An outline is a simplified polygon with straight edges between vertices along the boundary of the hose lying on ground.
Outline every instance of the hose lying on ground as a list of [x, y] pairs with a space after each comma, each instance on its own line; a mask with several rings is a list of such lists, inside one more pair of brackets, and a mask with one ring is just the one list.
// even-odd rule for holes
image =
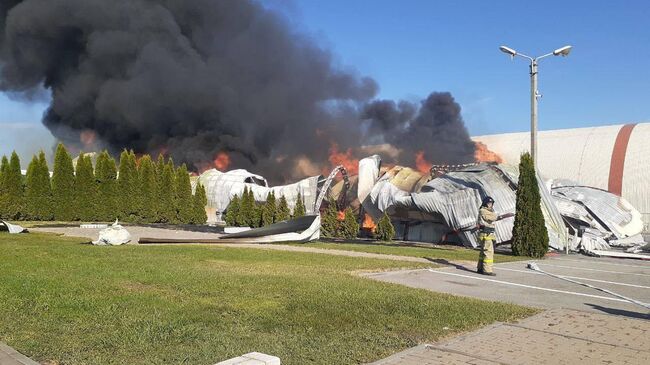
[[540, 269], [537, 264], [533, 262], [529, 262], [527, 265], [527, 268], [547, 275], [553, 277], [573, 283], [590, 288], [604, 292], [611, 295], [625, 300], [629, 302], [643, 307], [650, 310], [650, 304], [644, 303], [624, 296], [605, 289], [593, 286], [592, 285], [580, 282], [558, 275], [553, 274]]

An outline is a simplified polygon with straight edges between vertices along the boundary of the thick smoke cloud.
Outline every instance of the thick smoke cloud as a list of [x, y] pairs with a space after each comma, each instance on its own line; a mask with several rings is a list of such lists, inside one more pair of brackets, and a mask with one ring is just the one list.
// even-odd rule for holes
[[470, 140], [469, 135], [462, 118], [460, 106], [448, 92], [433, 92], [418, 105], [402, 101], [397, 104], [389, 100], [379, 100], [368, 104], [364, 110], [363, 117], [371, 120], [371, 129], [382, 136], [385, 142], [397, 147], [402, 151], [398, 162], [405, 164], [418, 152], [422, 151], [426, 160], [434, 163], [455, 164], [472, 162], [475, 148], [474, 143]]
[[[372, 79], [336, 66], [331, 54], [304, 35], [296, 33], [285, 19], [254, 1], [240, 0], [35, 0], [13, 1], [1, 0], [0, 5], [0, 90], [29, 97], [44, 88], [51, 92], [51, 104], [42, 121], [59, 140], [76, 148], [109, 147], [115, 153], [126, 147], [141, 153], [166, 152], [178, 162], [185, 162], [197, 170], [209, 164], [218, 152], [229, 152], [234, 167], [248, 168], [277, 182], [295, 178], [293, 171], [298, 160], [308, 158], [312, 163], [325, 165], [331, 141], [344, 148], [382, 139], [411, 151], [418, 145], [432, 161], [453, 162], [470, 158], [470, 142], [460, 116], [460, 108], [448, 94], [432, 94], [421, 106], [373, 100], [379, 88]], [[405, 153], [405, 164], [413, 159]], [[88, 138], [91, 130], [98, 139]], [[443, 138], [461, 139], [447, 142]]]

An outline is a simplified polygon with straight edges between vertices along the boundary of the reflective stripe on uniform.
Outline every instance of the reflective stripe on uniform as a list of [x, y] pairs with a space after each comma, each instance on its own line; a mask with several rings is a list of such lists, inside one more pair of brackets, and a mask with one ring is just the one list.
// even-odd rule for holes
[[483, 261], [487, 263], [492, 263], [495, 261], [492, 259], [484, 259]]

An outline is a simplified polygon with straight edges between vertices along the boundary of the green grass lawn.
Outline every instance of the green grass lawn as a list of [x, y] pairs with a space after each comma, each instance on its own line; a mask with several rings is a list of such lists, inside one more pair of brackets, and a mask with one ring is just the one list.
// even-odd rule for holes
[[100, 247], [79, 244], [80, 240], [36, 233], [18, 235], [0, 234], [0, 340], [38, 361], [66, 364], [210, 364], [254, 350], [279, 356], [284, 364], [353, 364], [372, 361], [417, 344], [498, 321], [509, 321], [535, 313], [533, 309], [513, 305], [462, 298], [378, 282], [354, 274], [359, 271], [428, 266], [421, 264], [305, 253], [201, 246], [136, 246]]
[[[443, 247], [417, 247], [401, 246], [396, 244], [384, 243], [344, 243], [322, 242], [316, 242], [304, 244], [294, 244], [298, 246], [344, 250], [373, 253], [426, 258], [432, 259], [478, 261], [479, 251], [460, 247], [449, 246]], [[502, 254], [495, 254], [494, 263], [527, 260], [531, 258], [525, 257]]]

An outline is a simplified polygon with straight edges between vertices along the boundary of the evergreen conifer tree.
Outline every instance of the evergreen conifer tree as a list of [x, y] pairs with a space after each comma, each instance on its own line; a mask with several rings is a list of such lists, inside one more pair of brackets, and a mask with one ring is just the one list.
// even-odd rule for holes
[[38, 157], [34, 155], [27, 169], [25, 187], [25, 215], [27, 219], [34, 220], [41, 220], [40, 215], [38, 208], [37, 202], [38, 188], [36, 184], [36, 175], [38, 174], [40, 167]]
[[251, 191], [246, 186], [241, 198], [240, 206], [237, 217], [237, 222], [238, 226], [251, 226], [254, 206], [254, 200]]
[[126, 221], [133, 221], [136, 219], [137, 211], [137, 193], [138, 179], [134, 156], [125, 149], [120, 155], [120, 159], [118, 177], [118, 193], [120, 209], [120, 219]]
[[4, 197], [5, 188], [4, 179], [5, 173], [8, 167], [8, 161], [7, 157], [3, 154], [2, 159], [0, 165], [0, 218], [2, 218], [6, 216], [5, 208], [4, 203], [5, 198]]
[[294, 209], [293, 216], [293, 218], [297, 218], [300, 217], [305, 216], [305, 208], [301, 193], [299, 193], [297, 199]]
[[182, 164], [176, 171], [176, 191], [177, 213], [177, 220], [182, 224], [190, 224], [193, 220], [193, 207], [191, 185], [187, 168], [185, 164]]
[[6, 170], [8, 166], [8, 160], [6, 156], [4, 155], [3, 154], [2, 159], [0, 165], [0, 192], [3, 187], [2, 182], [3, 181], [2, 179], [3, 175]]
[[176, 186], [173, 162], [170, 157], [168, 163], [163, 167], [162, 182], [159, 192], [160, 193], [159, 200], [159, 209], [157, 221], [163, 223], [176, 223], [176, 217], [175, 190]]
[[27, 219], [34, 220], [49, 220], [52, 218], [51, 213], [51, 186], [48, 168], [44, 153], [42, 150], [38, 156], [34, 156], [28, 167], [25, 186], [25, 215]]
[[353, 239], [357, 237], [359, 232], [360, 226], [351, 208], [347, 207], [345, 211], [344, 219], [340, 226], [340, 236], [347, 239]]
[[259, 204], [255, 203], [253, 203], [253, 208], [252, 213], [250, 219], [250, 227], [254, 228], [258, 228], [262, 226], [263, 222], [262, 223], [263, 213], [263, 206]]
[[206, 206], [208, 202], [206, 192], [204, 186], [197, 181], [193, 198], [193, 218], [192, 223], [197, 224], [205, 224], [208, 218], [206, 212]]
[[529, 153], [525, 153], [521, 156], [519, 168], [519, 177], [516, 198], [516, 212], [513, 230], [512, 250], [515, 255], [519, 256], [523, 255], [538, 258], [544, 257], [548, 250], [548, 235], [541, 207], [541, 199], [533, 162]]
[[276, 222], [284, 221], [290, 219], [290, 212], [286, 198], [282, 194], [278, 202], [278, 205], [276, 213]]
[[153, 204], [156, 213], [156, 217], [155, 221], [159, 221], [162, 209], [161, 204], [161, 195], [168, 193], [162, 190], [163, 176], [165, 165], [165, 159], [163, 155], [159, 153], [157, 161], [155, 165], [156, 185], [156, 199], [150, 204]]
[[267, 226], [273, 224], [275, 221], [276, 210], [277, 208], [276, 202], [275, 195], [272, 190], [267, 196], [266, 202], [264, 204], [262, 214], [262, 220], [263, 226]]
[[383, 216], [380, 219], [375, 230], [374, 235], [376, 239], [383, 241], [390, 241], [394, 238], [395, 234], [395, 230], [393, 225], [388, 215], [384, 212]]
[[141, 221], [149, 223], [155, 222], [157, 213], [157, 206], [156, 201], [158, 197], [158, 193], [156, 173], [154, 165], [149, 155], [144, 155], [140, 160], [138, 172], [139, 176], [139, 184], [140, 190], [139, 195], [141, 203], [139, 214]]
[[73, 168], [72, 159], [63, 144], [59, 144], [56, 149], [52, 180], [52, 198], [54, 219], [61, 221], [70, 221], [74, 219], [75, 215], [74, 211], [75, 207], [74, 201], [75, 197], [73, 193], [75, 177]]
[[40, 203], [38, 203], [41, 220], [49, 220], [53, 219], [52, 206], [52, 194], [50, 173], [47, 161], [44, 152], [41, 150], [38, 157], [39, 161], [39, 169], [36, 178], [36, 183], [35, 185], [40, 187], [40, 193], [39, 197]]
[[3, 217], [7, 219], [21, 219], [25, 218], [24, 207], [24, 189], [22, 181], [22, 176], [19, 158], [15, 151], [12, 154], [8, 164], [5, 168], [2, 175], [2, 183], [3, 187], [2, 192], [2, 196], [0, 196]]
[[103, 151], [97, 158], [95, 171], [96, 179], [98, 182], [97, 219], [101, 221], [114, 221], [120, 214], [118, 211], [118, 199], [117, 176], [117, 171], [115, 161], [108, 153], [107, 151]]
[[228, 226], [238, 226], [238, 217], [240, 206], [240, 200], [239, 195], [235, 195], [231, 200], [226, 210], [226, 214], [224, 220]]
[[338, 211], [336, 202], [333, 199], [329, 199], [327, 207], [322, 217], [321, 224], [321, 233], [326, 237], [337, 237], [339, 229], [340, 223], [338, 219]]
[[82, 151], [77, 160], [75, 177], [74, 192], [75, 218], [84, 221], [92, 221], [96, 219], [96, 207], [97, 185], [93, 170], [92, 161], [90, 156], [84, 155]]

